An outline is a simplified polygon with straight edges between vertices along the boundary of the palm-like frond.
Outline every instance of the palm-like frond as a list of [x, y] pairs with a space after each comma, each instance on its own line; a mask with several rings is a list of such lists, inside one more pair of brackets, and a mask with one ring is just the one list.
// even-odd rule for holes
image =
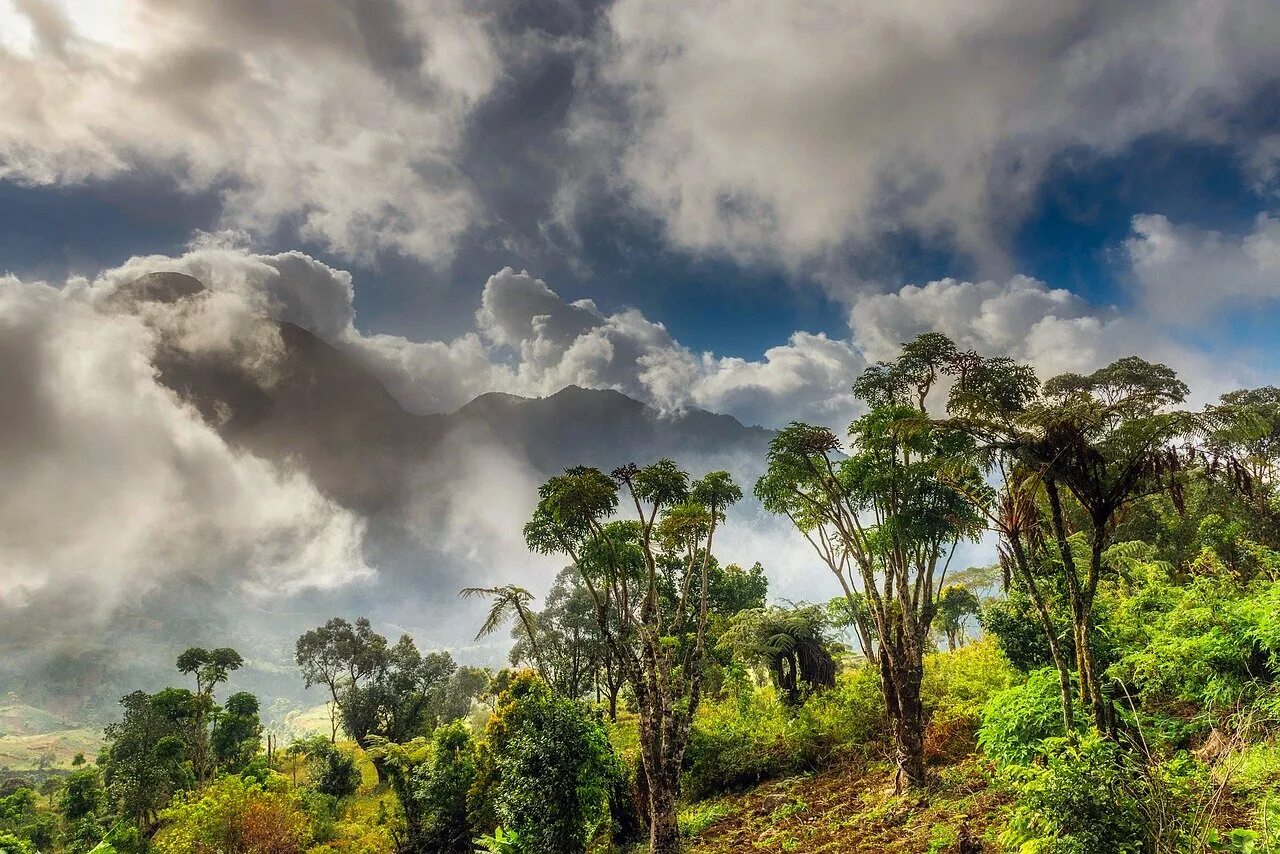
[[478, 597], [492, 598], [493, 602], [487, 617], [481, 626], [476, 636], [476, 641], [498, 630], [509, 618], [512, 614], [518, 614], [525, 603], [532, 600], [532, 594], [524, 588], [514, 585], [505, 585], [496, 587], [473, 587], [463, 588], [459, 595], [465, 598]]

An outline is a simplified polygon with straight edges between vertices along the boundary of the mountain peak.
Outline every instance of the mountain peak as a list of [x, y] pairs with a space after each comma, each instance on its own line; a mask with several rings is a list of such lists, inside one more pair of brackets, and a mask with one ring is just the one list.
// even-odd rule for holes
[[171, 303], [205, 292], [207, 287], [199, 280], [186, 274], [170, 271], [153, 271], [120, 286], [108, 297], [111, 303], [140, 303], [144, 302]]

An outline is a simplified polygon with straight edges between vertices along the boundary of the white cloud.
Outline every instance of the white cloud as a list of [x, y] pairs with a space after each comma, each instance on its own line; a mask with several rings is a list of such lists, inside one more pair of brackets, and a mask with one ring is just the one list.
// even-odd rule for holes
[[851, 334], [870, 360], [892, 359], [901, 344], [926, 331], [942, 331], [962, 346], [989, 355], [1004, 355], [1034, 366], [1042, 380], [1064, 372], [1088, 372], [1124, 356], [1137, 355], [1175, 367], [1192, 388], [1194, 403], [1208, 402], [1224, 391], [1258, 380], [1253, 368], [1182, 345], [1162, 326], [1139, 314], [1124, 314], [1113, 308], [1095, 306], [1068, 291], [1050, 288], [1041, 281], [1020, 275], [1003, 282], [943, 279], [920, 286], [908, 285], [894, 292], [853, 298], [850, 314]]
[[1264, 214], [1258, 216], [1251, 231], [1236, 238], [1218, 232], [1177, 225], [1160, 215], [1139, 215], [1133, 219], [1133, 234], [1123, 245], [1144, 307], [1151, 317], [1167, 322], [1184, 325], [1198, 325], [1225, 308], [1253, 304], [1275, 306], [1280, 297], [1280, 218]]
[[174, 176], [186, 190], [222, 192], [225, 223], [268, 231], [287, 219], [303, 233], [350, 257], [389, 249], [432, 261], [448, 256], [458, 235], [477, 216], [477, 202], [455, 164], [468, 113], [501, 76], [482, 16], [462, 0], [379, 0], [355, 5], [337, 0], [286, 0], [264, 4], [245, 0], [114, 0], [110, 15], [91, 15], [74, 3], [64, 8], [45, 0], [17, 0], [6, 21], [28, 20], [14, 44], [0, 34], [0, 100], [6, 119], [0, 129], [0, 179], [39, 185], [97, 181], [137, 170]]
[[[199, 415], [156, 381], [152, 355], [163, 338], [193, 340], [199, 318], [177, 312], [169, 325], [160, 318], [105, 313], [94, 308], [95, 294], [77, 282], [61, 290], [8, 277], [0, 279], [0, 393], [6, 401], [0, 440], [0, 599], [17, 604], [36, 596], [66, 602], [92, 616], [171, 578], [205, 577], [252, 591], [294, 592], [302, 589], [333, 587], [372, 573], [362, 556], [364, 522], [322, 496], [304, 473], [230, 448]], [[217, 344], [221, 353], [246, 353], [253, 349], [233, 332]], [[235, 327], [231, 324], [203, 331], [221, 336]], [[207, 317], [232, 314], [212, 306]], [[208, 334], [196, 346], [212, 346]]]
[[356, 327], [351, 275], [297, 251], [265, 256], [207, 240], [181, 257], [143, 256], [99, 276], [101, 299], [119, 285], [153, 270], [181, 271], [205, 282], [214, 292], [199, 317], [186, 320], [182, 327], [212, 334], [229, 349], [239, 340], [240, 363], [250, 368], [259, 363], [267, 381], [276, 335], [262, 317], [294, 322], [351, 354], [369, 368], [406, 407], [417, 412], [449, 412], [488, 390], [543, 397], [570, 385], [615, 389], [669, 412], [692, 406], [737, 415], [747, 422], [774, 425], [796, 418], [838, 423], [846, 420], [851, 398], [847, 391], [865, 363], [852, 344], [798, 331], [786, 344], [767, 349], [761, 361], [696, 353], [674, 340], [665, 328], [631, 307], [607, 314], [589, 300], [565, 301], [540, 279], [506, 268], [489, 277], [482, 289], [474, 329], [450, 341], [414, 341], [401, 336], [366, 333]]
[[597, 110], [583, 110], [580, 131], [593, 145], [614, 141], [621, 147], [622, 179], [666, 223], [671, 239], [686, 247], [727, 251], [741, 257], [802, 260], [906, 226], [956, 241], [986, 262], [1000, 262], [1007, 226], [1019, 219], [1051, 158], [1065, 150], [1118, 154], [1141, 136], [1156, 133], [1236, 144], [1252, 155], [1250, 140], [1234, 138], [1228, 117], [1280, 71], [1280, 16], [1271, 0], [1180, 0], [1130, 3], [915, 0], [856, 5], [834, 0], [785, 3], [764, 0], [619, 0], [608, 12], [613, 39], [601, 47], [608, 96]]

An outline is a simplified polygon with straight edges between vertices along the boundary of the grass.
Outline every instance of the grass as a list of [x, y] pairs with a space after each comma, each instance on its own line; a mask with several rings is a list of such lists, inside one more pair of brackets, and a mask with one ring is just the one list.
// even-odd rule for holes
[[1007, 796], [1003, 791], [988, 786], [988, 774], [982, 760], [971, 758], [951, 767], [924, 795], [906, 797], [893, 795], [893, 770], [888, 764], [846, 765], [769, 783], [743, 793], [719, 798], [689, 807], [682, 817], [682, 827], [690, 839], [689, 854], [729, 854], [733, 852], [805, 852], [809, 854], [911, 854], [953, 851], [963, 827], [971, 837], [993, 840]]
[[49, 768], [70, 769], [70, 763], [76, 753], [83, 753], [88, 761], [93, 762], [103, 743], [103, 734], [100, 729], [80, 728], [71, 728], [56, 731], [27, 735], [0, 735], [0, 767], [15, 771], [25, 771]]

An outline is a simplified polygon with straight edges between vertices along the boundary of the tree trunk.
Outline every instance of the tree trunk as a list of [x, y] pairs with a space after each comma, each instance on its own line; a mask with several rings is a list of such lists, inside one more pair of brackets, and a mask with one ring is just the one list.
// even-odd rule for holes
[[897, 698], [898, 720], [893, 728], [895, 737], [895, 759], [898, 767], [895, 787], [897, 791], [922, 789], [925, 784], [924, 741], [924, 717], [921, 696], [922, 669], [906, 666], [894, 674], [894, 692]]
[[1014, 533], [1005, 537], [1012, 549], [1014, 560], [1014, 567], [1021, 576], [1038, 614], [1054, 665], [1059, 677], [1064, 733], [1069, 737], [1074, 730], [1074, 695], [1071, 685], [1069, 668], [1062, 654], [1047, 605], [1036, 582], [1024, 547], [1020, 535]]
[[[676, 788], [675, 781], [670, 779], [656, 780], [651, 776], [649, 780], [650, 816], [649, 854], [677, 854], [680, 850], [680, 836], [678, 824], [678, 814], [675, 793]], [[669, 772], [665, 769], [660, 769], [659, 777], [670, 777]]]

